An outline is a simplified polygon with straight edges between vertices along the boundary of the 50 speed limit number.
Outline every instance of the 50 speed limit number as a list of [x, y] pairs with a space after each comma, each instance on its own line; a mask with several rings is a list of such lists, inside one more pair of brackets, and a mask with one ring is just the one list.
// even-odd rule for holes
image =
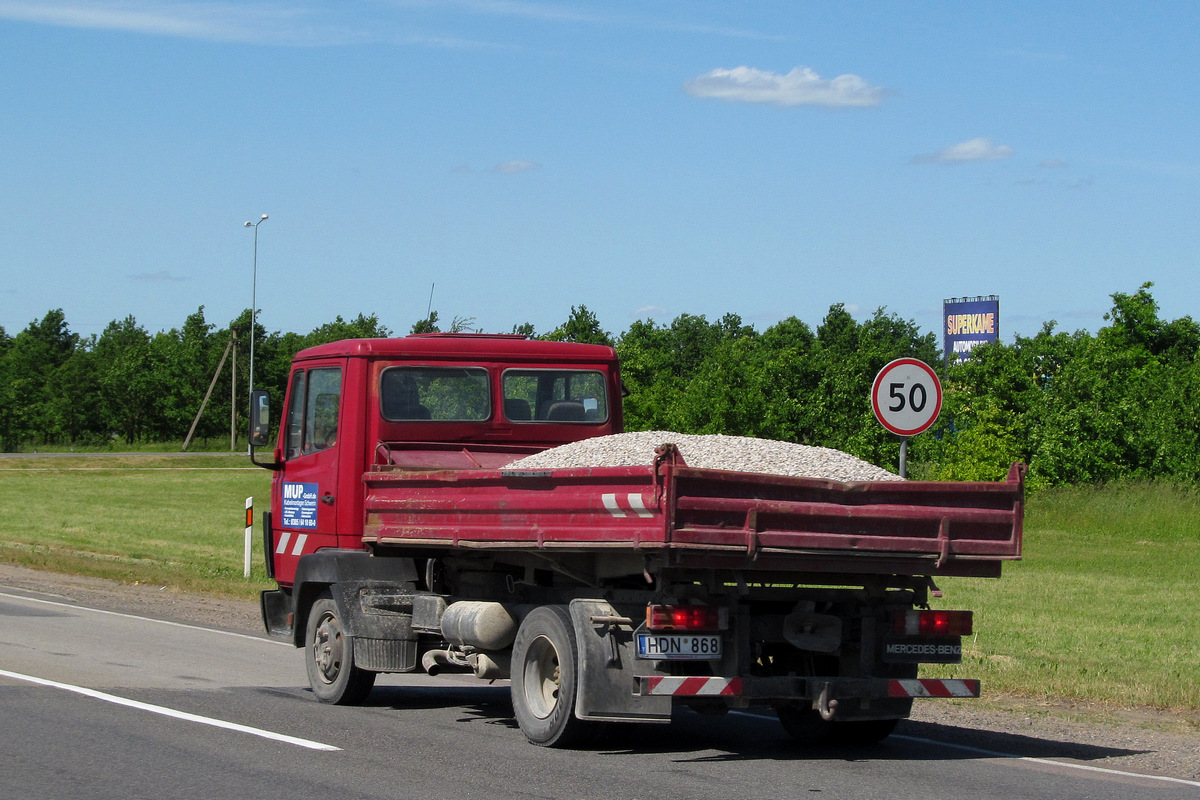
[[875, 378], [871, 397], [874, 413], [884, 427], [893, 433], [906, 437], [918, 434], [930, 427], [940, 412], [942, 397], [940, 381], [932, 368], [920, 360], [909, 358], [899, 358], [885, 365]]

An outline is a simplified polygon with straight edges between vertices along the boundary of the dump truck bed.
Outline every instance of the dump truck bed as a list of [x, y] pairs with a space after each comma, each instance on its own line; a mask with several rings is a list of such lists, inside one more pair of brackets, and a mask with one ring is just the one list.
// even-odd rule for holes
[[838, 481], [686, 467], [675, 448], [667, 445], [650, 465], [557, 470], [459, 469], [414, 471], [392, 466], [377, 468], [366, 474], [365, 542], [398, 547], [578, 551], [626, 550], [663, 555], [669, 565], [816, 572], [998, 576], [1002, 561], [1020, 558], [1024, 467], [1014, 464], [1006, 480], [997, 482]]

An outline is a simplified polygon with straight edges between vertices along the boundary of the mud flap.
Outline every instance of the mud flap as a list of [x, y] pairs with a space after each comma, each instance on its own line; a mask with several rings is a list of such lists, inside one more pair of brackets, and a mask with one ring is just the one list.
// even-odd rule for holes
[[659, 674], [653, 670], [653, 662], [636, 659], [633, 641], [633, 621], [621, 614], [605, 601], [577, 599], [570, 602], [570, 614], [577, 643], [579, 669], [576, 714], [580, 719], [628, 722], [670, 722], [673, 700], [666, 696], [638, 696], [634, 695], [635, 677]]
[[290, 641], [294, 639], [293, 626], [293, 603], [291, 594], [280, 589], [266, 591], [262, 591], [260, 595], [260, 611], [267, 633], [273, 637]]

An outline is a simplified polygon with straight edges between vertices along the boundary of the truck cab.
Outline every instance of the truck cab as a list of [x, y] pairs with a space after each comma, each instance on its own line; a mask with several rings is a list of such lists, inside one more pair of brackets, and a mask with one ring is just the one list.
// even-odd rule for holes
[[519, 336], [468, 334], [425, 334], [393, 339], [345, 340], [300, 351], [293, 361], [274, 458], [276, 467], [266, 534], [269, 572], [283, 588], [292, 585], [299, 558], [326, 548], [363, 550], [363, 474], [373, 469], [433, 470], [501, 466], [525, 455], [581, 439], [623, 431], [620, 378], [615, 351], [610, 347], [530, 340]]

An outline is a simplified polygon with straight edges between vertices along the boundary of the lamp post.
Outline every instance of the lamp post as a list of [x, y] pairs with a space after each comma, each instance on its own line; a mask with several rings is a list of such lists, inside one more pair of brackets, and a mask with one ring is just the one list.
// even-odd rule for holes
[[[254, 344], [256, 336], [256, 294], [257, 272], [257, 250], [258, 226], [268, 219], [268, 214], [262, 214], [260, 219], [256, 222], [245, 221], [244, 227], [254, 228], [254, 246], [252, 284], [252, 293], [249, 366], [249, 396], [251, 399], [254, 389]], [[252, 411], [251, 400], [248, 400], [248, 416]]]

